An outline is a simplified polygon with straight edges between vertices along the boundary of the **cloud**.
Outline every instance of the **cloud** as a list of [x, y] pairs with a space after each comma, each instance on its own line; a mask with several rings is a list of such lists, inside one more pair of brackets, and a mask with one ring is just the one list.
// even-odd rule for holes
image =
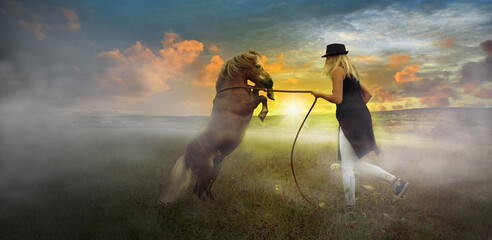
[[371, 104], [368, 106], [371, 111], [386, 111], [387, 109], [387, 107], [381, 104]]
[[79, 21], [77, 13], [74, 10], [63, 8], [61, 10], [69, 22], [68, 21], [68, 26], [67, 26], [69, 30], [75, 31], [79, 30], [81, 25]]
[[367, 63], [372, 64], [377, 62], [381, 60], [381, 57], [379, 56], [357, 56], [353, 58], [354, 62], [359, 63]]
[[433, 97], [419, 98], [420, 102], [429, 106], [430, 107], [448, 107], [450, 104], [448, 96], [431, 96]]
[[216, 44], [210, 43], [209, 46], [209, 50], [213, 52], [217, 52], [221, 50], [215, 45]]
[[0, 13], [7, 16], [14, 15], [18, 14], [20, 11], [24, 10], [23, 4], [19, 2], [15, 1], [11, 1], [6, 0], [2, 1], [2, 7], [0, 7]]
[[486, 99], [492, 99], [492, 85], [489, 85], [482, 87], [473, 93], [473, 95], [479, 98]]
[[419, 71], [420, 69], [418, 66], [414, 65], [412, 65], [399, 72], [397, 72], [394, 76], [395, 79], [397, 83], [413, 82], [417, 82], [422, 80], [422, 78], [419, 78], [415, 76], [415, 73]]
[[492, 58], [488, 57], [485, 61], [481, 62], [470, 62], [464, 65], [461, 71], [462, 75], [461, 83], [463, 84], [467, 83], [480, 84], [487, 82], [492, 82]]
[[270, 73], [275, 73], [273, 74], [279, 73], [281, 72], [286, 64], [285, 59], [285, 57], [283, 53], [282, 53], [280, 54], [279, 54], [276, 61], [272, 63], [269, 62], [269, 58], [263, 55], [262, 58], [262, 62], [264, 69]]
[[387, 65], [393, 68], [396, 68], [401, 67], [407, 64], [411, 58], [410, 57], [410, 56], [403, 54], [398, 54], [397, 53], [390, 55], [388, 58]]
[[487, 55], [486, 59], [484, 61], [474, 62], [469, 62], [464, 65], [461, 70], [462, 76], [460, 81], [460, 85], [464, 90], [464, 92], [480, 98], [489, 99], [491, 98], [490, 95], [491, 88], [489, 84], [492, 83], [492, 40], [487, 40], [480, 44], [481, 47]]
[[197, 86], [214, 86], [218, 75], [224, 62], [224, 61], [220, 56], [216, 55], [211, 58], [210, 63], [205, 66], [198, 74], [191, 83]]
[[489, 40], [482, 42], [480, 45], [484, 51], [485, 51], [488, 56], [492, 56], [492, 40]]
[[391, 92], [388, 90], [377, 84], [375, 84], [371, 86], [371, 87], [373, 94], [373, 99], [371, 99], [372, 101], [381, 103], [386, 102], [393, 102], [396, 100], [396, 96]]
[[132, 46], [122, 51], [116, 49], [99, 53], [96, 58], [105, 60], [109, 65], [102, 74], [97, 74], [93, 77], [100, 81], [104, 86], [105, 92], [110, 95], [117, 98], [133, 101], [138, 101], [164, 91], [170, 89], [169, 81], [176, 80], [185, 76], [184, 68], [194, 62], [203, 50], [204, 44], [195, 40], [181, 40], [178, 34], [172, 33], [166, 33], [162, 42], [163, 48], [156, 53], [151, 50], [138, 41]]
[[449, 37], [442, 39], [436, 42], [436, 44], [439, 48], [443, 49], [450, 48], [454, 47], [454, 38], [450, 37]]
[[39, 21], [35, 21], [32, 23], [30, 23], [26, 21], [20, 20], [18, 23], [22, 26], [34, 32], [36, 36], [40, 39], [45, 39], [46, 37], [44, 33], [43, 32], [44, 27], [43, 26]]
[[31, 31], [40, 39], [45, 39], [46, 37], [45, 33], [43, 32], [45, 29], [49, 29], [49, 25], [44, 21], [42, 17], [24, 6], [21, 2], [5, 0], [0, 2], [0, 13], [8, 18], [8, 22], [15, 22], [21, 26]]
[[449, 98], [458, 99], [460, 98], [455, 88], [449, 81], [448, 76], [442, 77], [436, 77], [432, 79], [426, 78], [416, 82], [414, 81], [406, 82], [398, 84], [398, 94], [403, 97], [414, 97], [418, 98], [419, 102], [427, 105], [430, 107], [444, 107], [450, 105]]

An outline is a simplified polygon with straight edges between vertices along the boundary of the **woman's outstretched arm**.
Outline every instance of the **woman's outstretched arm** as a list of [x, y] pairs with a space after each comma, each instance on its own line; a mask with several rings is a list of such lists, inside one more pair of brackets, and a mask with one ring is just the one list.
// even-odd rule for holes
[[339, 67], [336, 67], [333, 72], [332, 75], [333, 89], [332, 94], [327, 94], [322, 92], [318, 90], [312, 92], [312, 93], [315, 97], [322, 98], [328, 101], [336, 104], [340, 104], [342, 102], [343, 98], [343, 81], [345, 78], [346, 72], [343, 68]]

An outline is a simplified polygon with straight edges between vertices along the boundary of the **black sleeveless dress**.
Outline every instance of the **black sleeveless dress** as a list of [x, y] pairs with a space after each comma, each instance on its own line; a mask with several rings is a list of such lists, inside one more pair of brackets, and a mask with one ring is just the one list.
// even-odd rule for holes
[[[336, 117], [339, 123], [339, 131], [342, 130], [345, 136], [350, 143], [356, 154], [358, 159], [360, 159], [368, 153], [374, 150], [377, 155], [380, 151], [376, 144], [373, 130], [371, 114], [363, 100], [361, 92], [360, 83], [347, 75], [343, 82], [343, 99], [341, 103], [337, 104]], [[338, 160], [341, 160], [340, 149], [340, 138], [338, 141]]]

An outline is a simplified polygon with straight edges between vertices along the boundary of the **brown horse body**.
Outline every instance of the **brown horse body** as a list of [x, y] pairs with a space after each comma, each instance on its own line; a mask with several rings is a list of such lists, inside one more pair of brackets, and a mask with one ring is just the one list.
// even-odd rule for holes
[[[268, 74], [261, 65], [261, 55], [255, 51], [251, 50], [236, 56], [225, 63], [216, 83], [217, 93], [213, 102], [213, 109], [208, 124], [202, 133], [189, 142], [184, 156], [179, 159], [172, 171], [171, 182], [166, 193], [160, 201], [165, 202], [172, 202], [189, 183], [190, 174], [184, 174], [188, 168], [198, 177], [193, 192], [201, 198], [207, 197], [213, 199], [211, 187], [219, 172], [222, 160], [238, 147], [242, 140], [255, 108], [262, 102], [262, 110], [258, 116], [263, 121], [268, 111], [266, 97], [259, 94], [258, 90], [252, 90], [248, 88], [247, 81], [252, 81], [256, 86], [269, 89], [273, 88], [273, 82]], [[269, 98], [274, 99], [273, 92], [268, 93]]]

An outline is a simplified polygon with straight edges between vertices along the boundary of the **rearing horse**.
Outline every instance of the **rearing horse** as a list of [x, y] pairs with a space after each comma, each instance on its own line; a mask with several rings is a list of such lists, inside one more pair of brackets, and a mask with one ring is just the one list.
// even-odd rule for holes
[[[258, 116], [262, 122], [268, 113], [267, 99], [264, 95], [259, 95], [259, 91], [248, 88], [247, 81], [252, 81], [258, 87], [272, 89], [273, 82], [270, 76], [264, 69], [261, 63], [261, 55], [253, 49], [235, 56], [224, 64], [216, 82], [216, 95], [213, 101], [213, 109], [208, 124], [202, 133], [188, 143], [186, 153], [179, 158], [173, 168], [169, 185], [164, 195], [159, 199], [163, 203], [173, 202], [187, 187], [191, 180], [191, 171], [197, 175], [197, 181], [192, 191], [201, 199], [207, 198], [214, 199], [211, 188], [219, 172], [222, 160], [238, 147], [242, 140], [255, 108], [262, 102], [262, 109]], [[276, 100], [272, 92], [268, 92], [267, 96], [271, 99]]]

